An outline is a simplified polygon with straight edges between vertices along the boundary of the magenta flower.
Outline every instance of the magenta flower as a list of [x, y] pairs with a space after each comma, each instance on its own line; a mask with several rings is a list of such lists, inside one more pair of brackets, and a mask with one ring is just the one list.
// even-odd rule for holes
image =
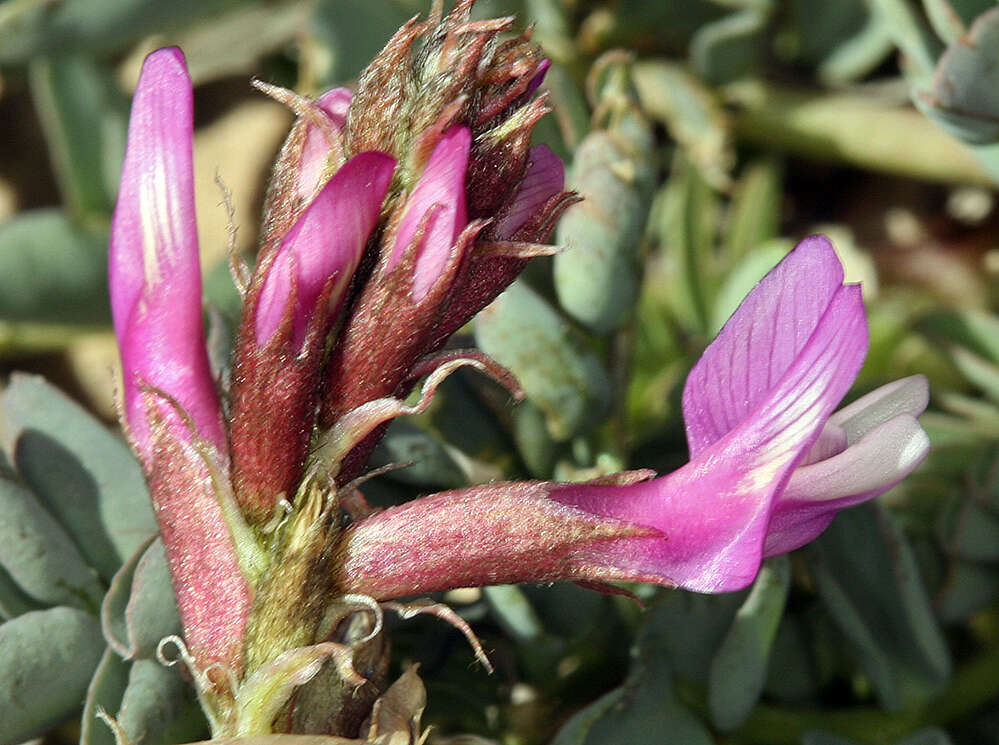
[[[346, 118], [352, 95], [350, 89], [341, 87], [329, 90], [314, 101], [318, 121], [307, 124], [303, 142], [301, 160], [298, 170], [299, 195], [307, 202], [311, 201], [317, 190], [328, 180], [331, 154], [337, 162], [332, 163], [334, 171], [342, 164], [343, 148], [339, 138], [346, 122]], [[325, 120], [318, 118], [320, 112], [325, 115]], [[331, 138], [337, 144], [335, 148], [331, 143]]]
[[534, 244], [549, 234], [562, 211], [578, 200], [575, 195], [565, 191], [565, 168], [558, 156], [544, 144], [531, 147], [523, 177], [511, 201], [485, 232], [483, 241], [507, 250], [473, 253], [465, 269], [458, 278], [452, 292], [452, 301], [444, 310], [435, 327], [435, 345], [457, 331], [513, 281], [527, 265]]
[[[327, 435], [359, 408], [384, 398], [405, 398], [416, 380], [454, 356], [439, 353], [448, 338], [513, 281], [531, 257], [554, 252], [546, 242], [559, 215], [577, 198], [563, 190], [563, 165], [547, 148], [530, 146], [534, 125], [549, 111], [545, 94], [535, 95], [550, 64], [527, 32], [508, 36], [512, 19], [472, 20], [472, 0], [461, 0], [446, 15], [438, 4], [424, 24], [414, 20], [403, 26], [359, 77], [342, 128], [345, 154], [374, 149], [393, 155], [399, 162], [372, 248], [373, 274], [352, 299], [325, 371], [318, 426]], [[380, 426], [329, 469], [341, 485], [361, 475], [371, 451], [385, 430]]]
[[807, 238], [751, 292], [689, 375], [683, 400], [692, 461], [672, 474], [646, 481], [646, 474], [621, 474], [611, 483], [564, 484], [552, 483], [498, 484], [433, 495], [372, 516], [357, 523], [346, 533], [344, 578], [348, 590], [385, 598], [462, 586], [559, 579], [648, 581], [711, 593], [738, 589], [752, 582], [764, 557], [788, 551], [818, 536], [838, 510], [882, 493], [912, 471], [928, 451], [928, 440], [915, 419], [926, 405], [926, 382], [921, 377], [897, 382], [830, 416], [852, 384], [867, 352], [867, 331], [859, 285], [844, 285], [841, 265], [825, 237]]
[[234, 360], [234, 383], [232, 391], [231, 441], [235, 495], [246, 517], [254, 524], [270, 520], [281, 498], [292, 498], [300, 480], [312, 428], [327, 337], [344, 303], [346, 292], [380, 214], [382, 202], [390, 183], [395, 161], [382, 153], [369, 152], [357, 155], [341, 167], [298, 218], [275, 251], [260, 258], [258, 269], [247, 293], [240, 335]]
[[202, 321], [201, 287], [194, 201], [192, 151], [193, 118], [191, 85], [181, 51], [172, 47], [154, 52], [145, 61], [133, 103], [123, 175], [111, 228], [109, 281], [113, 319], [123, 366], [124, 418], [134, 447], [146, 472], [172, 575], [187, 642], [196, 659], [205, 666], [216, 662], [238, 670], [242, 650], [242, 636], [251, 598], [212, 484], [212, 476], [228, 471], [227, 442], [218, 399], [207, 356]]
[[[149, 458], [153, 436], [148, 419], [148, 398], [142, 386], [156, 388], [172, 396], [191, 419], [199, 435], [224, 452], [225, 439], [216, 389], [210, 372], [203, 329], [198, 245], [194, 198], [192, 144], [193, 122], [192, 90], [181, 51], [171, 47], [151, 54], [144, 65], [133, 103], [127, 151], [111, 232], [109, 267], [112, 313], [125, 373], [123, 383], [126, 418], [139, 453]], [[157, 409], [177, 438], [191, 439], [182, 420], [161, 403]]]
[[[528, 164], [522, 181], [513, 200], [505, 212], [497, 221], [493, 232], [498, 240], [513, 240], [523, 228], [528, 227], [531, 219], [546, 213], [544, 207], [551, 200], [563, 195], [565, 175], [564, 165], [561, 160], [550, 148], [543, 144], [532, 147], [528, 156]], [[539, 228], [534, 226], [535, 231]]]
[[391, 272], [402, 260], [407, 251], [412, 250], [416, 252], [412, 274], [412, 297], [417, 303], [443, 275], [456, 241], [468, 222], [465, 192], [465, 176], [471, 143], [470, 131], [465, 127], [455, 126], [443, 135], [431, 154], [415, 187], [406, 201], [395, 237], [384, 268], [385, 273]]
[[[319, 318], [323, 340], [343, 301], [346, 288], [359, 262], [367, 241], [379, 217], [380, 209], [392, 175], [395, 160], [381, 153], [369, 152], [353, 157], [330, 179], [286, 235], [264, 277], [254, 315], [256, 344], [260, 347], [266, 347], [285, 320], [291, 320], [291, 350], [282, 348], [282, 353], [301, 351], [310, 323]], [[315, 304], [324, 293], [322, 309]], [[308, 162], [310, 172], [315, 164]]]

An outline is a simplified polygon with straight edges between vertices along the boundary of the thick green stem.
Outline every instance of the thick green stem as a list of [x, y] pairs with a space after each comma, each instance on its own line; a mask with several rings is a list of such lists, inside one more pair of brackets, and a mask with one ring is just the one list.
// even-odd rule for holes
[[731, 733], [732, 741], [752, 745], [798, 745], [807, 731], [819, 729], [838, 734], [861, 743], [876, 745], [892, 742], [918, 729], [932, 725], [945, 725], [965, 717], [999, 696], [999, 646], [988, 649], [959, 669], [944, 692], [920, 705], [901, 712], [890, 713], [871, 707], [860, 707], [838, 711], [759, 705], [741, 727]]
[[753, 145], [786, 151], [796, 155], [919, 179], [949, 183], [975, 184], [992, 187], [994, 183], [969, 149], [939, 129], [914, 108], [882, 103], [867, 95], [810, 91], [751, 83], [731, 86], [725, 92], [725, 98], [737, 107], [731, 121], [739, 141]]

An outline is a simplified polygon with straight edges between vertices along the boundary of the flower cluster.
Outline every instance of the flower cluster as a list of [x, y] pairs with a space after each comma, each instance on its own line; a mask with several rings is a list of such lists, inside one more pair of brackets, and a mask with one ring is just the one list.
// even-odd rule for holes
[[[504, 371], [477, 352], [440, 351], [447, 339], [514, 279], [531, 256], [551, 252], [543, 243], [574, 196], [563, 189], [563, 165], [545, 146], [530, 147], [531, 128], [548, 109], [537, 90], [548, 65], [527, 35], [504, 39], [510, 20], [472, 21], [464, 0], [450, 14], [404, 25], [360, 78], [356, 90], [334, 89], [314, 100], [264, 86], [298, 114], [275, 168], [255, 270], [235, 269], [245, 298], [229, 390], [221, 396], [205, 349], [192, 177], [192, 90], [181, 52], [164, 48], [147, 57], [134, 100], [125, 165], [111, 236], [110, 287], [124, 373], [123, 422], [147, 475], [168, 557], [192, 666], [217, 735], [293, 730], [352, 734], [344, 716], [317, 716], [285, 704], [326, 658], [339, 654], [337, 621], [360, 605], [458, 586], [568, 579], [589, 582], [638, 580], [713, 592], [741, 588], [753, 580], [763, 557], [789, 551], [819, 535], [837, 510], [881, 493], [914, 469], [929, 447], [916, 419], [928, 403], [925, 379], [899, 381], [832, 414], [856, 377], [866, 352], [867, 332], [859, 286], [844, 285], [841, 266], [825, 238], [808, 238], [755, 288], [692, 371], [683, 398], [692, 461], [667, 477], [632, 471], [592, 483], [500, 483], [432, 495], [378, 513], [351, 510], [352, 483], [388, 420], [423, 407], [443, 377], [460, 365], [472, 365], [514, 385]], [[402, 400], [421, 377], [427, 378], [417, 405]], [[333, 666], [351, 686], [356, 675], [349, 663]], [[352, 698], [332, 694], [320, 698], [330, 707]]]

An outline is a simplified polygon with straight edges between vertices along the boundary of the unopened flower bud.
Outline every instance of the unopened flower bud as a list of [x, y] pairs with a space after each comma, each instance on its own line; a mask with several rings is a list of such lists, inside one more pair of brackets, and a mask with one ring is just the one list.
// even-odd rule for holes
[[205, 347], [193, 177], [193, 93], [182, 53], [175, 48], [157, 50], [146, 58], [133, 102], [123, 174], [112, 223], [109, 256], [109, 284], [114, 325], [122, 357], [125, 424], [146, 473], [169, 564], [187, 644], [199, 667], [219, 665], [237, 672], [241, 663], [243, 633], [250, 606], [250, 592], [222, 513], [214, 479], [227, 477], [228, 450], [221, 410]]
[[[513, 19], [470, 20], [471, 0], [461, 0], [448, 15], [405, 25], [362, 74], [348, 110], [343, 140], [347, 153], [376, 148], [394, 155], [398, 162], [392, 190], [386, 204], [374, 273], [354, 303], [331, 353], [319, 425], [328, 428], [348, 412], [374, 399], [403, 395], [413, 383], [414, 369], [427, 373], [426, 361], [451, 335], [515, 279], [531, 256], [552, 252], [539, 244], [546, 240], [557, 218], [575, 198], [562, 192], [564, 168], [548, 148], [529, 146], [533, 127], [548, 110], [544, 97], [534, 95], [549, 65], [528, 33], [503, 39]], [[356, 476], [359, 466], [342, 469], [341, 478]], [[363, 465], [367, 451], [356, 454], [355, 463]]]
[[312, 427], [327, 336], [338, 315], [348, 287], [381, 212], [381, 206], [392, 176], [394, 160], [380, 153], [363, 153], [352, 158], [331, 178], [284, 237], [278, 248], [262, 259], [248, 291], [234, 362], [232, 401], [231, 440], [235, 493], [245, 515], [254, 523], [270, 519], [280, 499], [292, 497], [299, 480]]

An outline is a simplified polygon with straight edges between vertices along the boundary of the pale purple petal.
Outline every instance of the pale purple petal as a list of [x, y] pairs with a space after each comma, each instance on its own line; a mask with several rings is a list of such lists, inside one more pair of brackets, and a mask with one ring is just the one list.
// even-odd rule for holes
[[[326, 134], [316, 124], [308, 124], [306, 129], [299, 169], [299, 191], [303, 198], [310, 199], [317, 188], [321, 186], [319, 182], [326, 167], [331, 148]], [[352, 95], [349, 88], [334, 88], [316, 99], [315, 104], [329, 117], [332, 128], [338, 133], [343, 130]]]
[[429, 210], [434, 211], [418, 252], [413, 280], [413, 297], [418, 300], [423, 297], [437, 279], [446, 264], [455, 240], [468, 221], [465, 190], [465, 178], [472, 136], [466, 127], [456, 126], [445, 133], [430, 156], [415, 188], [408, 198], [385, 270], [390, 271], [399, 263]]
[[[122, 180], [112, 221], [109, 257], [109, 280], [113, 320], [121, 352], [126, 417], [138, 447], [145, 450], [149, 444], [149, 430], [140, 385], [148, 384], [172, 396], [192, 419], [201, 435], [224, 452], [225, 444], [218, 401], [205, 347], [202, 318], [201, 289], [194, 197], [192, 149], [193, 123], [192, 89], [182, 53], [176, 47], [155, 51], [145, 60], [133, 103]], [[176, 431], [182, 436], [184, 425], [173, 416]]]
[[564, 166], [561, 160], [551, 149], [544, 145], [538, 145], [531, 148], [523, 180], [510, 208], [498, 222], [494, 231], [499, 239], [509, 239], [553, 197], [562, 192], [564, 185]]
[[[297, 276], [294, 264], [294, 252], [289, 246], [287, 236], [269, 270], [262, 289], [256, 310], [255, 323], [255, 337], [258, 348], [265, 346], [279, 326], [287, 307]], [[300, 304], [296, 302], [294, 324], [297, 328], [300, 324], [299, 317], [302, 311]], [[308, 210], [302, 217], [308, 214]]]
[[550, 59], [544, 59], [539, 64], [535, 74], [529, 84], [527, 92], [528, 96], [533, 94], [543, 82], [546, 76], [547, 72], [550, 68], [552, 63]]
[[344, 87], [338, 87], [330, 90], [324, 93], [316, 99], [316, 104], [327, 113], [338, 130], [342, 130], [345, 125], [348, 111], [352, 98], [352, 93], [351, 89]]
[[828, 417], [853, 382], [866, 354], [867, 332], [859, 286], [838, 287], [796, 355], [750, 412], [722, 437], [700, 451], [697, 457], [678, 471], [660, 479], [624, 487], [572, 485], [553, 492], [553, 498], [586, 511], [656, 528], [665, 534], [665, 540], [646, 538], [619, 541], [603, 548], [602, 560], [637, 577], [654, 578], [705, 593], [742, 588], [754, 579], [761, 561], [773, 506], [798, 463], [815, 442]]
[[913, 416], [903, 413], [873, 428], [843, 452], [829, 459], [796, 469], [775, 507], [765, 550], [767, 556], [784, 553], [804, 545], [821, 533], [839, 510], [873, 498], [898, 484], [920, 464], [929, 451], [929, 439]]
[[189, 445], [193, 437], [186, 423], [166, 401], [157, 407], [166, 427], [151, 429], [141, 385], [149, 385], [173, 398], [192, 420], [200, 436], [215, 444], [216, 452], [210, 459], [222, 473], [227, 467], [227, 448], [218, 400], [207, 357], [202, 320], [201, 290], [194, 199], [192, 148], [193, 120], [191, 85], [181, 52], [174, 48], [155, 51], [145, 61], [133, 103], [122, 180], [111, 228], [109, 279], [114, 324], [121, 352], [126, 419], [144, 464], [175, 587], [186, 640], [201, 666], [217, 663], [239, 670], [244, 624], [250, 608], [250, 591], [240, 570], [231, 537], [224, 522], [205, 459]]
[[694, 367], [687, 380], [683, 396], [683, 409], [689, 447], [692, 458], [741, 422], [771, 390], [806, 344], [843, 281], [842, 267], [829, 241], [821, 236], [812, 236], [804, 240], [752, 290]]
[[337, 276], [337, 285], [331, 297], [330, 314], [334, 314], [380, 215], [382, 203], [390, 182], [395, 162], [391, 157], [377, 152], [367, 152], [354, 157], [339, 170], [316, 197], [285, 237], [261, 291], [255, 322], [257, 345], [264, 346], [277, 329], [285, 312], [294, 284], [293, 341], [295, 348], [300, 348], [320, 294], [333, 275]]
[[834, 456], [846, 449], [848, 445], [846, 431], [837, 425], [827, 421], [815, 443], [801, 461], [800, 466], [818, 462]]
[[924, 375], [914, 375], [882, 386], [838, 411], [830, 419], [830, 423], [842, 427], [846, 434], [848, 442], [852, 444], [864, 436], [874, 428], [896, 416], [904, 414], [916, 417], [923, 413], [929, 402], [929, 383]]

